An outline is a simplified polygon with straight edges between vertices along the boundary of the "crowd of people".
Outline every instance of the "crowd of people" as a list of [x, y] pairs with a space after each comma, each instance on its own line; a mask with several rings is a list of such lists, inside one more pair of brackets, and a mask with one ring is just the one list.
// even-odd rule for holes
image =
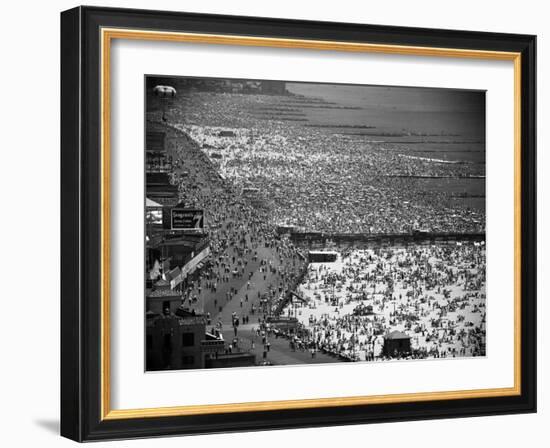
[[356, 360], [382, 359], [388, 355], [383, 352], [385, 337], [395, 330], [410, 336], [411, 350], [406, 356], [421, 358], [480, 356], [485, 354], [485, 321], [486, 317], [485, 276], [485, 245], [477, 242], [459, 242], [447, 245], [414, 245], [398, 248], [345, 249], [336, 263], [310, 263], [307, 278], [297, 291], [306, 301], [296, 301], [286, 307], [285, 314], [297, 317], [305, 331], [305, 343], [321, 350], [342, 354]]
[[[409, 234], [419, 230], [436, 233], [483, 233], [485, 229], [485, 209], [463, 205], [442, 188], [427, 193], [418, 185], [417, 178], [484, 178], [484, 166], [465, 163], [443, 163], [433, 159], [405, 156], [383, 144], [347, 138], [317, 129], [277, 120], [276, 113], [268, 120], [251, 112], [250, 104], [278, 103], [284, 97], [193, 92], [179, 99], [185, 107], [175, 106], [166, 113], [169, 123], [162, 123], [174, 168], [170, 178], [178, 188], [178, 200], [187, 207], [204, 210], [205, 231], [209, 241], [210, 256], [207, 264], [182, 290], [183, 302], [208, 316], [208, 325], [219, 335], [229, 326], [236, 337], [239, 324], [257, 321], [261, 337], [287, 336], [291, 350], [310, 350], [313, 357], [318, 350], [353, 360], [384, 359], [384, 341], [390, 331], [401, 331], [410, 336], [412, 350], [406, 356], [419, 358], [485, 355], [485, 248], [483, 242], [454, 243], [450, 245], [410, 245], [402, 247], [339, 249], [339, 259], [333, 263], [307, 263], [307, 255], [276, 228], [283, 225], [309, 232], [360, 234]], [[298, 319], [298, 332], [282, 332], [267, 323], [267, 316], [280, 313]], [[148, 115], [150, 122], [161, 122], [157, 112]], [[234, 298], [239, 297], [236, 312]]]
[[[265, 100], [265, 96], [196, 92], [185, 97], [186, 110], [173, 109], [180, 128], [191, 135], [218, 166], [223, 176], [241, 188], [255, 188], [268, 205], [272, 222], [295, 226], [307, 231], [342, 233], [409, 233], [417, 229], [441, 232], [481, 233], [485, 230], [485, 207], [473, 207], [465, 201], [457, 201], [455, 196], [444, 188], [435, 188], [427, 194], [424, 186], [418, 185], [417, 178], [446, 179], [451, 178], [477, 182], [485, 176], [484, 164], [453, 163], [435, 158], [414, 157], [385, 143], [368, 141], [325, 132], [323, 128], [308, 127], [299, 122], [278, 120], [275, 114], [270, 120], [260, 119], [252, 105]], [[285, 97], [269, 96], [270, 102], [285, 101]]]
[[[284, 295], [295, 285], [296, 279], [304, 267], [306, 258], [287, 237], [278, 234], [265, 215], [265, 211], [251, 206], [249, 202], [235, 191], [231, 183], [221, 178], [214, 166], [193, 140], [180, 130], [164, 125], [168, 143], [168, 149], [173, 157], [175, 168], [172, 174], [172, 181], [178, 186], [179, 202], [190, 208], [204, 210], [205, 231], [210, 250], [209, 262], [198, 274], [194, 280], [187, 282], [182, 294], [185, 305], [207, 313], [212, 318], [218, 316], [216, 323], [221, 322], [221, 313], [225, 305], [233, 300], [240, 289], [246, 285], [247, 291], [240, 302], [239, 312], [241, 320], [247, 316], [272, 312]], [[253, 298], [250, 286], [256, 271], [260, 274], [258, 281], [265, 284], [265, 292], [255, 291]], [[230, 323], [227, 316], [225, 324]]]

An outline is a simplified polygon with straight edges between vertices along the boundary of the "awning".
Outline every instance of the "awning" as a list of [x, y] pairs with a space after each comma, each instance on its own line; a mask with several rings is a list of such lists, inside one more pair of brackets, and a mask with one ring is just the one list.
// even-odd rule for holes
[[178, 284], [182, 282], [182, 273], [179, 267], [177, 267], [165, 274], [165, 276], [166, 280], [170, 282], [170, 286], [173, 290]]
[[162, 204], [159, 203], [152, 200], [148, 198], [146, 198], [146, 207], [158, 207], [162, 208]]
[[209, 246], [207, 246], [192, 259], [184, 266], [182, 268], [182, 278], [184, 278], [188, 275], [192, 273], [197, 268], [199, 264], [209, 256], [210, 250]]

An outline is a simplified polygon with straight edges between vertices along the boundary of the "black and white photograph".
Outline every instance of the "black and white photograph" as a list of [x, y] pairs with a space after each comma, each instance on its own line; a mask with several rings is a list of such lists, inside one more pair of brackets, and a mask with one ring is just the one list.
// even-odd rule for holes
[[3, 425], [0, 444], [6, 447], [68, 448], [89, 441], [97, 448], [137, 447], [234, 448], [335, 448], [343, 444], [389, 448], [544, 447], [550, 428], [549, 333], [543, 326], [550, 314], [550, 231], [550, 156], [549, 147], [550, 91], [542, 82], [550, 73], [550, 27], [544, 2], [410, 2], [199, 0], [93, 0], [84, 6], [68, 0], [7, 2], [3, 10], [3, 164], [4, 318], [1, 327]]
[[145, 76], [145, 326], [146, 371], [329, 363], [462, 358], [486, 356], [485, 139], [485, 91], [397, 86], [354, 85], [262, 80], [152, 76]]

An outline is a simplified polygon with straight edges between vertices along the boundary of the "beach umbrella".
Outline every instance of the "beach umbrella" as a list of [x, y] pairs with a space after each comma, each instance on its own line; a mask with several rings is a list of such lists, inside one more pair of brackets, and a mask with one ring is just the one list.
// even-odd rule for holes
[[175, 88], [171, 86], [163, 85], [158, 85], [153, 88], [153, 92], [155, 96], [156, 96], [161, 100], [163, 113], [162, 118], [163, 121], [166, 121], [165, 110], [166, 112], [166, 107], [167, 103], [175, 98], [177, 93]]

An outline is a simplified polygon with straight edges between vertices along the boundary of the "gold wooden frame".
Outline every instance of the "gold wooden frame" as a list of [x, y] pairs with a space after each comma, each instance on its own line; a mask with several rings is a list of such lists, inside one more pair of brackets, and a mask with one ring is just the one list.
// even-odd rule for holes
[[[521, 53], [508, 52], [379, 44], [294, 39], [265, 38], [242, 36], [149, 31], [132, 29], [101, 28], [101, 231], [101, 339], [100, 343], [101, 357], [101, 420], [108, 420], [255, 411], [293, 409], [407, 402], [512, 396], [521, 395], [521, 193]], [[160, 41], [230, 45], [378, 53], [421, 56], [449, 57], [513, 61], [514, 65], [514, 283], [514, 387], [501, 388], [381, 395], [240, 403], [132, 409], [110, 409], [111, 388], [110, 349], [110, 52], [112, 39]]]

